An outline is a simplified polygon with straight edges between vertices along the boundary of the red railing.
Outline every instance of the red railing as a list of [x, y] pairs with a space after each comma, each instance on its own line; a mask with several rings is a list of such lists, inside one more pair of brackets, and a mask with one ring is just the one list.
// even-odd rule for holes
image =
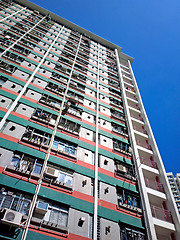
[[142, 117], [140, 116], [138, 116], [132, 113], [130, 113], [130, 116], [138, 120], [143, 121]]
[[138, 110], [139, 110], [139, 107], [138, 106], [131, 103], [128, 103], [128, 107], [129, 106]]
[[162, 192], [164, 192], [164, 190], [163, 185], [155, 180], [149, 179], [145, 179], [146, 186], [152, 189]]
[[141, 163], [142, 163], [153, 168], [158, 169], [157, 166], [156, 162], [154, 162], [154, 160], [149, 159], [142, 157], [140, 157]]
[[155, 206], [151, 205], [152, 216], [158, 219], [168, 222], [173, 223], [171, 213], [169, 210], [166, 210], [160, 207]]
[[143, 141], [139, 140], [135, 141], [137, 142], [137, 146], [138, 145], [145, 148], [149, 150], [152, 150], [151, 146], [147, 143]]
[[141, 127], [135, 126], [133, 126], [134, 130], [136, 130], [142, 133], [147, 135], [147, 131]]

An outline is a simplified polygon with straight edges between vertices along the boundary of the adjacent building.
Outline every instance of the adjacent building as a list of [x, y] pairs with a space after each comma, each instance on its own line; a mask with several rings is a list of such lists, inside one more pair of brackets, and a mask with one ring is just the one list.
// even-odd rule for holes
[[172, 172], [168, 172], [167, 175], [168, 179], [171, 189], [172, 192], [178, 209], [179, 214], [180, 212], [180, 173], [177, 173], [175, 178]]
[[24, 0], [2, 0], [0, 4], [0, 110], [0, 216], [0, 239], [36, 239], [51, 240], [55, 239], [84, 240], [92, 239], [97, 240], [146, 240], [180, 240], [180, 223], [178, 211], [175, 205], [164, 167], [144, 108], [132, 68], [133, 58], [121, 52], [122, 48], [28, 1]]

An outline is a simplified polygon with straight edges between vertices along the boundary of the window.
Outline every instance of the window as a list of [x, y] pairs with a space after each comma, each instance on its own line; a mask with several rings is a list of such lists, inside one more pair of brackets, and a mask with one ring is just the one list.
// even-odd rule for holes
[[11, 162], [11, 166], [13, 166], [15, 167], [17, 171], [23, 171], [30, 174], [30, 173], [34, 173], [40, 175], [42, 166], [42, 161], [36, 158], [29, 157], [28, 155], [22, 154], [24, 155], [19, 154], [15, 154], [12, 159]]
[[138, 198], [137, 196], [132, 194], [133, 193], [128, 192], [123, 189], [117, 189], [118, 203], [118, 205], [121, 207], [126, 206], [128, 206], [126, 205], [131, 206], [135, 208], [139, 208], [140, 206], [139, 196]]
[[145, 235], [142, 233], [125, 227], [124, 226], [121, 230], [121, 239], [124, 240], [145, 240]]
[[72, 184], [73, 177], [72, 174], [64, 172], [65, 171], [60, 171], [59, 176], [59, 182], [64, 183], [69, 185], [73, 185]]
[[69, 142], [66, 142], [62, 140], [58, 140], [56, 137], [53, 143], [52, 147], [56, 149], [69, 154], [76, 155], [76, 149], [77, 147], [73, 144]]
[[49, 205], [47, 213], [45, 215], [43, 220], [47, 221], [48, 222], [56, 224], [62, 226], [67, 227], [68, 219], [68, 209], [66, 207], [62, 207], [50, 206]]
[[30, 197], [24, 196], [23, 194], [7, 191], [3, 188], [2, 187], [0, 194], [0, 208], [5, 208], [13, 210], [21, 213], [25, 215], [27, 215], [29, 210], [31, 199], [30, 201]]

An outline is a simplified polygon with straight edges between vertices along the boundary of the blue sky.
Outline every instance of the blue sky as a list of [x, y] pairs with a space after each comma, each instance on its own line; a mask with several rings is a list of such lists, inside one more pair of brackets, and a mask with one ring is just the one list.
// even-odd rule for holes
[[180, 69], [179, 65], [180, 43], [180, 0], [110, 0], [32, 0], [32, 2], [43, 7], [88, 30], [122, 47], [123, 52], [135, 58], [133, 68], [141, 94], [148, 117], [166, 169], [166, 171], [172, 171], [173, 173], [180, 172], [180, 163], [179, 144], [180, 128], [179, 124], [180, 112]]

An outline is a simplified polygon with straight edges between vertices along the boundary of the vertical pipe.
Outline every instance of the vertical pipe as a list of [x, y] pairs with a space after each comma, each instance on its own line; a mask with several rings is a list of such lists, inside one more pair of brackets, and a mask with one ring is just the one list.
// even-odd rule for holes
[[95, 154], [95, 171], [94, 188], [94, 216], [93, 233], [93, 240], [97, 240], [97, 226], [98, 208], [98, 144], [99, 126], [99, 122], [98, 124], [99, 118], [99, 58], [100, 44], [98, 44], [98, 65], [97, 82], [97, 93], [96, 114], [96, 137]]

